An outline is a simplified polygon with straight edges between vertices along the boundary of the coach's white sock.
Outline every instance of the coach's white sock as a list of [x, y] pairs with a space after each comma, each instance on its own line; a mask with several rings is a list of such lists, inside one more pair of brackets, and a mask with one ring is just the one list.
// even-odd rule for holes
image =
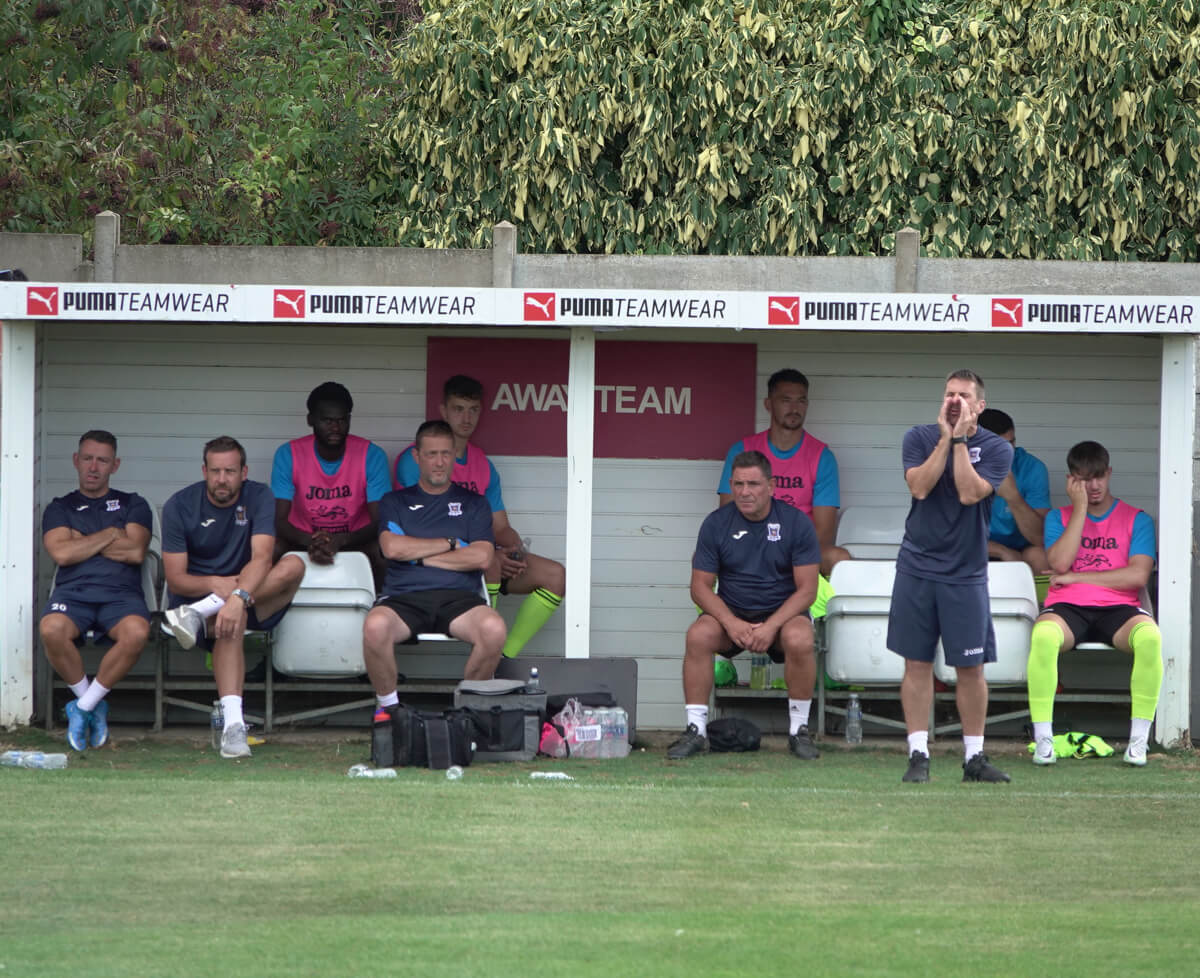
[[77, 699], [81, 699], [86, 693], [89, 687], [89, 682], [86, 675], [76, 683], [68, 684], [70, 689]]
[[918, 732], [909, 733], [907, 737], [909, 753], [918, 752], [928, 756], [928, 731], [916, 731]]
[[224, 727], [228, 728], [236, 724], [244, 724], [243, 709], [243, 700], [241, 696], [232, 694], [220, 697], [224, 718]]
[[379, 707], [385, 708], [391, 706], [398, 705], [398, 691], [394, 690], [392, 692], [381, 696], [377, 694], [377, 702]]
[[964, 752], [964, 760], [968, 761], [977, 754], [983, 752], [984, 736], [970, 736], [964, 734], [963, 738]]
[[213, 593], [206, 597], [194, 602], [190, 604], [190, 607], [197, 611], [205, 620], [222, 609], [226, 600]]
[[811, 707], [811, 699], [802, 700], [789, 698], [789, 735], [795, 735], [802, 726], [807, 726]]
[[80, 696], [78, 701], [79, 709], [85, 712], [91, 712], [95, 707], [106, 695], [111, 690], [97, 681], [93, 681], [84, 695]]
[[701, 736], [705, 736], [707, 728], [708, 710], [707, 704], [685, 704], [686, 718], [687, 725], [694, 725]]

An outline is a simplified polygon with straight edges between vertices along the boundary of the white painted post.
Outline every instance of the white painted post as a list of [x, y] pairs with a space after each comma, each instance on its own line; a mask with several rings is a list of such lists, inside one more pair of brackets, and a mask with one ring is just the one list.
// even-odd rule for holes
[[588, 658], [590, 654], [591, 565], [594, 422], [595, 336], [591, 328], [571, 328], [568, 391], [567, 432], [567, 483], [566, 564], [567, 592], [565, 598], [565, 657], [570, 658]]
[[1192, 335], [1163, 336], [1161, 377], [1159, 509], [1158, 618], [1163, 639], [1164, 675], [1156, 722], [1157, 741], [1169, 747], [1189, 747], [1191, 675], [1191, 591], [1194, 480], [1193, 457], [1196, 416], [1196, 337]]
[[2, 329], [3, 346], [0, 361], [0, 504], [0, 727], [29, 724], [34, 711], [33, 670], [35, 644], [34, 513], [36, 324], [31, 321], [4, 322]]

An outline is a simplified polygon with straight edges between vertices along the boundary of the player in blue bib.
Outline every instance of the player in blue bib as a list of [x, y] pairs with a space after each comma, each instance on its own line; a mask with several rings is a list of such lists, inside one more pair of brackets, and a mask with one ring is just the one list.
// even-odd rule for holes
[[1051, 508], [1048, 469], [1040, 459], [1016, 445], [1015, 426], [1012, 417], [999, 409], [987, 408], [980, 413], [978, 421], [980, 426], [1000, 436], [1015, 447], [1011, 472], [997, 488], [990, 519], [988, 548], [989, 559], [1008, 561], [1024, 560], [1037, 575], [1049, 573], [1049, 564], [1043, 541], [1045, 519]]
[[213, 672], [225, 717], [220, 752], [226, 758], [250, 757], [242, 704], [245, 663], [243, 644], [245, 630], [270, 630], [281, 618], [304, 577], [305, 563], [298, 557], [290, 554], [273, 564], [275, 512], [275, 499], [267, 485], [247, 480], [246, 453], [238, 441], [224, 435], [205, 444], [201, 481], [175, 493], [167, 502], [163, 512], [163, 560], [170, 597], [163, 627], [187, 650], [201, 641], [211, 645]]
[[388, 493], [380, 502], [380, 548], [387, 561], [383, 594], [363, 623], [363, 657], [381, 709], [398, 704], [395, 644], [410, 642], [421, 632], [443, 632], [472, 645], [463, 679], [490, 679], [494, 674], [507, 633], [503, 618], [490, 606], [481, 579], [493, 556], [492, 510], [483, 496], [453, 484], [454, 432], [445, 421], [425, 421], [417, 430], [414, 446], [419, 475], [414, 485]]
[[[43, 544], [58, 567], [54, 587], [38, 625], [48, 660], [77, 698], [66, 705], [69, 744], [76, 752], [108, 742], [108, 705], [104, 697], [136, 662], [149, 636], [150, 618], [141, 583], [141, 569], [153, 527], [150, 507], [140, 495], [110, 489], [110, 477], [120, 466], [115, 435], [94, 429], [84, 434], [71, 460], [78, 474], [79, 489], [51, 501], [42, 515]], [[87, 678], [76, 641], [90, 630], [98, 630], [113, 640], [91, 682]]]
[[1007, 441], [977, 425], [978, 414], [985, 407], [983, 379], [965, 368], [948, 375], [936, 424], [915, 426], [903, 437], [902, 462], [912, 501], [898, 558], [889, 616], [887, 647], [906, 659], [901, 696], [908, 734], [909, 765], [901, 780], [909, 782], [929, 781], [928, 727], [933, 695], [933, 662], [940, 638], [946, 663], [956, 669], [956, 700], [962, 723], [964, 747], [963, 781], [1008, 782], [1009, 776], [992, 766], [983, 751], [988, 692], [982, 666], [996, 658], [987, 582], [987, 542], [992, 496], [1010, 470], [1013, 450]]
[[[821, 550], [812, 520], [797, 508], [773, 498], [772, 465], [763, 452], [747, 451], [735, 456], [731, 468], [732, 500], [706, 517], [700, 531], [692, 565], [691, 596], [702, 612], [686, 633], [683, 674], [687, 729], [667, 750], [668, 759], [681, 760], [708, 750], [707, 723], [715, 654], [735, 655], [742, 650], [770, 654], [775, 662], [784, 662], [789, 701], [789, 750], [797, 757], [808, 760], [820, 756], [807, 728], [816, 674], [812, 625], [808, 611], [816, 595]], [[719, 594], [713, 591], [719, 575]]]

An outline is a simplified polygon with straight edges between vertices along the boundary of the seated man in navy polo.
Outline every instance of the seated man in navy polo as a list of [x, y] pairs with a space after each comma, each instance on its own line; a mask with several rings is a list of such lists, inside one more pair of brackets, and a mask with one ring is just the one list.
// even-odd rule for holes
[[[821, 550], [812, 520], [800, 510], [773, 497], [772, 465], [763, 453], [751, 449], [732, 459], [730, 481], [732, 500], [709, 515], [702, 523], [692, 565], [691, 596], [702, 612], [688, 630], [685, 642], [683, 681], [687, 728], [667, 750], [667, 759], [684, 759], [708, 750], [707, 721], [716, 654], [732, 655], [741, 650], [770, 654], [774, 661], [785, 663], [789, 719], [789, 751], [798, 758], [808, 760], [820, 757], [807, 728], [816, 675], [813, 631], [809, 610], [817, 593]], [[719, 575], [720, 594], [712, 590]]]
[[[140, 570], [151, 535], [152, 513], [142, 496], [109, 488], [110, 477], [120, 466], [115, 435], [94, 429], [84, 434], [72, 459], [79, 478], [79, 489], [53, 500], [43, 513], [43, 544], [58, 568], [55, 584], [38, 627], [48, 660], [77, 698], [66, 705], [69, 745], [76, 751], [102, 746], [108, 738], [106, 693], [134, 666], [148, 638], [151, 618], [144, 598]], [[103, 632], [115, 643], [105, 652], [94, 679], [89, 683], [75, 642], [93, 628]]]
[[1015, 561], [1024, 560], [1035, 574], [1049, 574], [1048, 554], [1042, 544], [1045, 518], [1051, 506], [1048, 471], [1043, 462], [1016, 444], [1014, 419], [999, 409], [987, 408], [979, 413], [978, 425], [1000, 436], [1015, 447], [1011, 471], [997, 488], [990, 519], [988, 545], [989, 560]]
[[243, 641], [245, 630], [269, 630], [279, 622], [302, 580], [306, 565], [292, 554], [273, 564], [275, 501], [267, 485], [247, 480], [246, 453], [238, 441], [224, 435], [205, 444], [201, 480], [174, 494], [165, 505], [163, 515], [163, 561], [170, 597], [163, 627], [187, 650], [201, 641], [212, 651], [213, 672], [225, 717], [220, 752], [225, 758], [250, 757], [242, 704], [245, 667]]
[[450, 481], [455, 460], [454, 433], [444, 420], [426, 421], [417, 431], [414, 449], [419, 474], [415, 484], [386, 494], [380, 504], [380, 548], [387, 561], [384, 592], [363, 623], [363, 656], [380, 708], [398, 704], [395, 644], [413, 641], [421, 632], [443, 632], [472, 645], [464, 671], [464, 679], [492, 679], [506, 638], [505, 620], [491, 607], [481, 586], [482, 574], [493, 557], [492, 512], [485, 498]]

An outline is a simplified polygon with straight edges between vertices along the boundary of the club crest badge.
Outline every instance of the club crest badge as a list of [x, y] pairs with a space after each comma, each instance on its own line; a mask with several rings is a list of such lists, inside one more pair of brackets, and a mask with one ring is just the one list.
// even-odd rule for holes
[[461, 502], [448, 502], [448, 516], [462, 516], [462, 506]]
[[777, 523], [768, 523], [767, 528], [767, 540], [770, 542], [778, 542], [781, 538], [781, 524]]

